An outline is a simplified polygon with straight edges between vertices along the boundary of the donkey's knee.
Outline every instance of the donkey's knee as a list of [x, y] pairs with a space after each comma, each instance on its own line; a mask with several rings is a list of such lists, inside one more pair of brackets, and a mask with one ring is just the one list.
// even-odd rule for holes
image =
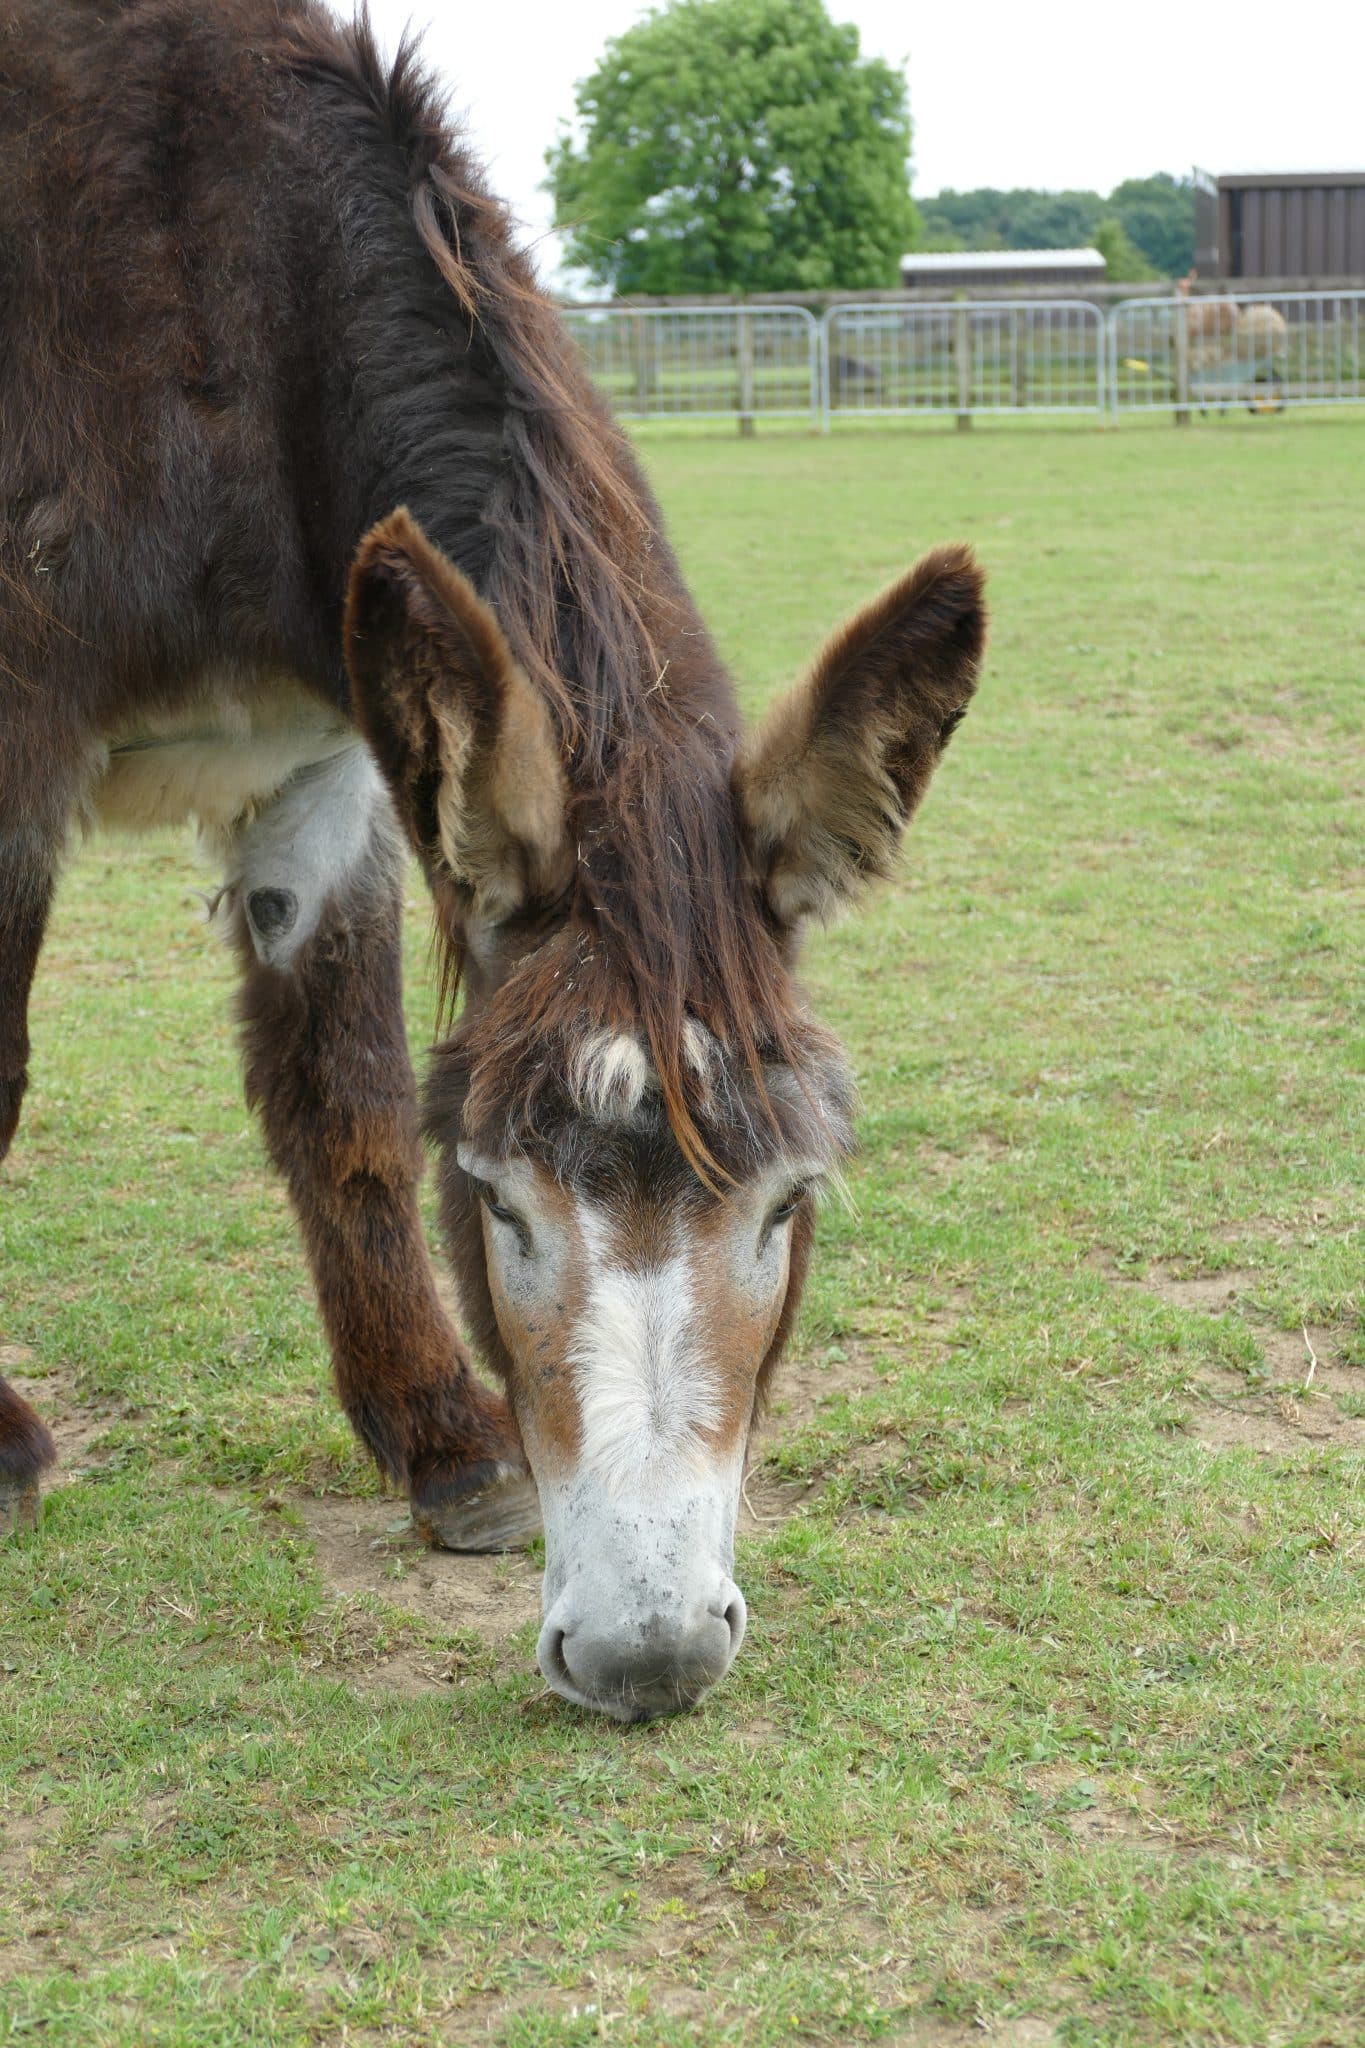
[[250, 948], [261, 965], [282, 970], [292, 969], [311, 939], [322, 931], [332, 911], [383, 892], [397, 872], [400, 842], [387, 793], [367, 749], [358, 742], [295, 775], [275, 801], [237, 834], [231, 852], [228, 881]]

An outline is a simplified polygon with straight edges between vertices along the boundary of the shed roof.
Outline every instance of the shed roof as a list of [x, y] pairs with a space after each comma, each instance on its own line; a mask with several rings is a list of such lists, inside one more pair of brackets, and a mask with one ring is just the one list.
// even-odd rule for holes
[[1220, 187], [1227, 189], [1354, 187], [1365, 186], [1365, 170], [1350, 171], [1296, 172], [1248, 172], [1233, 174], [1219, 174], [1216, 181]]
[[994, 271], [1008, 268], [1022, 271], [1065, 268], [1088, 269], [1105, 269], [1105, 259], [1097, 249], [1089, 247], [1068, 249], [1041, 249], [931, 252], [909, 252], [901, 258], [902, 268], [912, 267], [930, 274], [952, 271]]

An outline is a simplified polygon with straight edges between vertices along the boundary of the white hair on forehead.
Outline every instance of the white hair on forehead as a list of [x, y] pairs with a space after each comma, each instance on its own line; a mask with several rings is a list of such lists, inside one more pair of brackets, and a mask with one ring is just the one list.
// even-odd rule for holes
[[[607, 1125], [631, 1124], [649, 1095], [659, 1092], [658, 1077], [646, 1047], [637, 1033], [604, 1029], [593, 1030], [571, 1054], [568, 1076], [570, 1090], [577, 1108], [594, 1121]], [[694, 1018], [685, 1018], [682, 1031], [682, 1057], [709, 1093], [722, 1066], [721, 1048], [712, 1034]]]
[[644, 1046], [634, 1034], [601, 1029], [591, 1032], [572, 1053], [568, 1075], [570, 1091], [579, 1110], [597, 1122], [607, 1124], [628, 1123], [637, 1115], [647, 1093], [658, 1084]]
[[691, 1016], [684, 1019], [682, 1034], [683, 1059], [708, 1089], [714, 1085], [719, 1072], [723, 1071], [723, 1055], [721, 1047], [714, 1034]]

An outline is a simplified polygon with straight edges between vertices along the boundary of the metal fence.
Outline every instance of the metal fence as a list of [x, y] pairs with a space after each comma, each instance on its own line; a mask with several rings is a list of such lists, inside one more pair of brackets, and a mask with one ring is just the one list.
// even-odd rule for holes
[[1103, 314], [1087, 301], [1057, 300], [838, 305], [830, 309], [824, 320], [824, 421], [840, 415], [953, 414], [963, 423], [981, 414], [1078, 412], [1104, 415], [1106, 350]]
[[1179, 417], [1243, 407], [1263, 413], [1284, 407], [1365, 403], [1365, 292], [1283, 292], [1127, 301], [1114, 309], [1109, 319], [1110, 383], [1114, 413], [1174, 410]]
[[805, 307], [747, 307], [569, 309], [564, 317], [596, 383], [608, 394], [618, 415], [635, 419], [732, 417], [744, 427], [760, 417], [807, 416], [818, 425], [820, 396], [820, 328]]
[[761, 418], [800, 418], [828, 431], [834, 419], [951, 414], [963, 425], [982, 415], [1070, 414], [1112, 419], [1166, 410], [1182, 421], [1196, 412], [1365, 403], [1365, 290], [1129, 299], [1105, 315], [1096, 305], [1077, 299], [836, 304], [819, 324], [804, 306], [569, 308], [564, 316], [592, 375], [624, 418], [638, 419], [731, 418], [746, 432]]

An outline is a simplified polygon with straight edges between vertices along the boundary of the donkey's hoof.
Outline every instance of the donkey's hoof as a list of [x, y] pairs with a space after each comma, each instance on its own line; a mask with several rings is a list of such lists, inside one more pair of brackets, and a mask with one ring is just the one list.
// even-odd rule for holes
[[22, 1530], [37, 1528], [41, 1499], [39, 1483], [37, 1477], [21, 1480], [0, 1476], [0, 1542]]
[[414, 1530], [428, 1546], [460, 1552], [495, 1552], [523, 1548], [542, 1532], [542, 1519], [535, 1482], [522, 1468], [486, 1463], [461, 1474], [458, 1486], [446, 1486], [437, 1497], [412, 1498], [410, 1503]]

